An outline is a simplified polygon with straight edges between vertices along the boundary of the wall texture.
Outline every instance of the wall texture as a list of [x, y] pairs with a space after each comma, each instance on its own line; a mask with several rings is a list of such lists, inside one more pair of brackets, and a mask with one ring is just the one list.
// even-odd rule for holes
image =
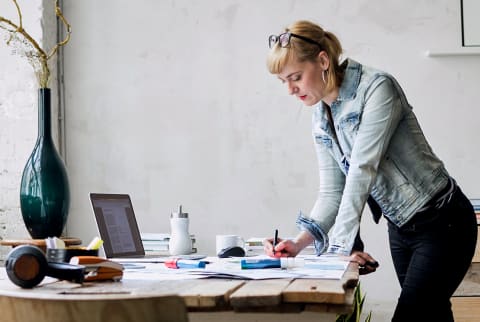
[[[0, 206], [0, 239], [30, 237], [23, 223], [19, 206], [19, 189], [23, 168], [34, 146], [37, 136], [37, 94], [38, 84], [33, 69], [25, 57], [11, 53], [15, 49], [6, 45], [6, 34], [0, 30], [1, 39], [0, 48], [0, 60], [1, 64], [0, 77]], [[21, 8], [24, 28], [43, 48], [50, 49], [56, 40], [56, 23], [52, 0], [24, 0], [18, 2]], [[57, 95], [56, 59], [52, 58], [50, 66], [52, 75], [50, 82], [52, 90], [52, 128], [54, 137], [58, 138], [57, 121], [57, 103], [54, 99]], [[0, 15], [18, 24], [18, 16], [13, 1], [1, 1], [0, 6]], [[0, 261], [9, 250], [5, 247], [0, 247]]]

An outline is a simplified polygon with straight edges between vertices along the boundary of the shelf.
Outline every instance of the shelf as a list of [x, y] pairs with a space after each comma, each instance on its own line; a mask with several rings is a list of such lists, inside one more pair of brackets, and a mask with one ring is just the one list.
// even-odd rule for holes
[[442, 57], [463, 56], [480, 56], [480, 47], [464, 47], [460, 48], [451, 50], [427, 50], [424, 54], [428, 57]]

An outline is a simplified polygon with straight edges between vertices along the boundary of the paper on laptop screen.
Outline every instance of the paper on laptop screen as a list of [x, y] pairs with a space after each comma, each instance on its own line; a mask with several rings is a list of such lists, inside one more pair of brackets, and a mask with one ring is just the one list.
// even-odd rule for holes
[[116, 200], [114, 201], [98, 201], [97, 205], [102, 208], [107, 229], [110, 235], [113, 250], [115, 253], [119, 253], [135, 251], [135, 245], [131, 234], [127, 216], [127, 212], [130, 207], [129, 202], [125, 200]]
[[101, 234], [105, 234], [102, 238], [108, 240], [106, 247], [111, 248], [108, 253], [119, 254], [138, 253], [138, 246], [135, 241], [131, 225], [136, 225], [134, 221], [134, 216], [130, 201], [128, 198], [110, 198], [100, 199], [96, 198], [92, 200], [96, 213]]

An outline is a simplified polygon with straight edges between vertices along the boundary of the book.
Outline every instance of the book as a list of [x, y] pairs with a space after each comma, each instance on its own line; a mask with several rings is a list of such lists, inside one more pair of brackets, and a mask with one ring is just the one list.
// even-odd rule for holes
[[95, 256], [75, 256], [70, 259], [70, 264], [81, 265], [85, 267], [85, 277], [84, 281], [109, 280], [113, 280], [117, 281], [123, 278], [123, 272], [124, 268], [122, 264], [101, 257]]
[[[141, 232], [140, 234], [145, 253], [159, 255], [169, 255], [169, 248], [170, 234], [166, 233], [155, 233]], [[192, 254], [197, 252], [195, 245], [196, 240], [194, 235], [190, 233], [190, 237], [192, 242]]]

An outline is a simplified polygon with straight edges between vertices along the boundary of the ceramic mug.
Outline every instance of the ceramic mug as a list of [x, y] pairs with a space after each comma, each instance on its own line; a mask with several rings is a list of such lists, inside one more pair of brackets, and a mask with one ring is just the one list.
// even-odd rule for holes
[[228, 247], [237, 246], [244, 248], [244, 243], [245, 243], [244, 239], [240, 236], [236, 235], [216, 235], [216, 252], [217, 254], [222, 250]]

